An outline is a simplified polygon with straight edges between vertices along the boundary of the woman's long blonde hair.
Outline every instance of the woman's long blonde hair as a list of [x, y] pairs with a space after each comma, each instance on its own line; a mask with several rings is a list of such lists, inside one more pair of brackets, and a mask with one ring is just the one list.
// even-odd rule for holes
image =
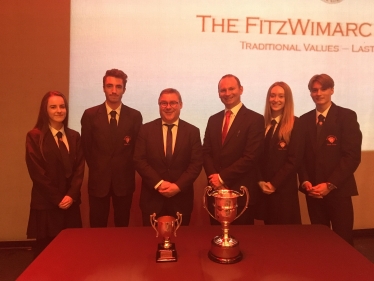
[[270, 104], [270, 96], [272, 88], [276, 86], [280, 86], [284, 90], [285, 98], [285, 105], [283, 109], [282, 117], [280, 126], [279, 131], [279, 139], [282, 139], [288, 144], [290, 140], [293, 127], [294, 123], [294, 108], [292, 92], [290, 88], [287, 83], [280, 81], [282, 82], [276, 82], [269, 87], [267, 94], [265, 106], [265, 111], [264, 115], [265, 121], [265, 129], [271, 124], [272, 116], [271, 114], [272, 112]]

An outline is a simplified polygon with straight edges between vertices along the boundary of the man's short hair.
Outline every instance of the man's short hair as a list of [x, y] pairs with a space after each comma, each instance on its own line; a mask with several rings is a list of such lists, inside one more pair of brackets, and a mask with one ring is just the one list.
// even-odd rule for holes
[[173, 88], [167, 88], [163, 90], [162, 90], [159, 96], [159, 100], [160, 98], [163, 94], [175, 94], [177, 95], [180, 102], [182, 103], [182, 99], [181, 95], [178, 90], [177, 90]]
[[106, 77], [113, 77], [117, 78], [122, 79], [124, 88], [126, 88], [127, 78], [128, 77], [122, 70], [116, 69], [110, 69], [112, 70], [107, 70], [104, 77], [103, 78], [103, 88], [105, 85]]
[[227, 74], [223, 76], [219, 81], [218, 86], [218, 90], [219, 88], [219, 84], [221, 81], [222, 80], [225, 78], [227, 78], [231, 77], [235, 79], [237, 81], [238, 87], [241, 87], [241, 84], [239, 79], [234, 75], [230, 74]]
[[310, 80], [308, 84], [308, 87], [309, 91], [312, 91], [313, 84], [316, 82], [320, 83], [322, 87], [322, 89], [334, 88], [334, 81], [329, 75], [325, 74], [316, 74], [318, 75], [314, 75]]

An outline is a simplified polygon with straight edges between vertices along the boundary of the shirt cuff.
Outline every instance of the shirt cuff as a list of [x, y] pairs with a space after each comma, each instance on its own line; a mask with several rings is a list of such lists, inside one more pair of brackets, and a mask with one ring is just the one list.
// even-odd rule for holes
[[164, 180], [162, 180], [158, 182], [154, 187], [155, 190], [157, 190], [160, 185], [161, 185]]

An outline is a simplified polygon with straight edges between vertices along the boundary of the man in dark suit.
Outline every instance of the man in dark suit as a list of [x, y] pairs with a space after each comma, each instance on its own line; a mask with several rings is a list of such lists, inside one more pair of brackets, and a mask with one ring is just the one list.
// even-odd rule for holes
[[[254, 224], [254, 207], [259, 191], [256, 181], [256, 167], [258, 163], [258, 159], [263, 150], [264, 129], [265, 129], [263, 116], [253, 111], [246, 108], [241, 102], [241, 96], [243, 92], [243, 88], [239, 80], [236, 76], [230, 74], [222, 77], [218, 85], [218, 91], [220, 99], [225, 106], [224, 110], [210, 117], [207, 126], [205, 134], [203, 148], [204, 168], [209, 180], [210, 185], [215, 189], [226, 188], [239, 191], [240, 187], [244, 186], [248, 188], [250, 196], [250, 201], [248, 209], [244, 212], [242, 216], [235, 221], [234, 224]], [[238, 201], [239, 208], [244, 206], [244, 197], [240, 197]], [[208, 206], [212, 213], [212, 201]], [[216, 224], [215, 220], [211, 219], [211, 223]]]
[[200, 134], [198, 128], [178, 118], [182, 107], [182, 99], [180, 94], [176, 89], [169, 88], [162, 91], [159, 97], [158, 103], [159, 103], [160, 118], [143, 125], [140, 130], [137, 141], [134, 156], [134, 160], [136, 169], [142, 178], [142, 186], [140, 200], [140, 206], [142, 211], [143, 225], [150, 225], [150, 215], [156, 213], [157, 217], [166, 215], [175, 217], [177, 212], [182, 213], [182, 225], [189, 225], [193, 204], [193, 183], [200, 173], [202, 166], [202, 152]]
[[335, 105], [331, 100], [334, 90], [334, 80], [326, 74], [312, 76], [307, 87], [317, 108], [301, 116], [300, 120], [302, 127], [306, 128], [305, 153], [302, 168], [299, 175], [301, 185], [300, 190], [306, 194], [309, 216], [312, 224], [323, 224], [328, 226], [349, 243], [353, 244], [352, 232], [354, 216], [351, 196], [358, 195], [354, 174], [361, 160], [361, 150], [362, 136], [355, 112], [351, 110]]
[[103, 104], [87, 109], [84, 113], [81, 120], [82, 130], [82, 145], [89, 170], [88, 188], [90, 211], [90, 221], [91, 227], [106, 227], [108, 219], [110, 203], [110, 197], [112, 199], [115, 227], [128, 226], [133, 192], [135, 188], [135, 172], [132, 159], [135, 145], [135, 141], [142, 122], [142, 117], [139, 111], [133, 109], [125, 105], [121, 101], [122, 97], [126, 89], [127, 76], [123, 71], [116, 69], [112, 69], [107, 71], [103, 79], [103, 89], [107, 100]]

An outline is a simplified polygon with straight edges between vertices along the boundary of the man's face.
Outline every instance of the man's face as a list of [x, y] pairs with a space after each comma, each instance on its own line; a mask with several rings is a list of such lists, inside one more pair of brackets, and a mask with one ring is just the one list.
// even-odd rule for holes
[[241, 97], [243, 91], [243, 87], [238, 85], [237, 80], [233, 77], [227, 77], [222, 79], [219, 83], [218, 90], [220, 99], [227, 109], [231, 109], [232, 108], [240, 103], [240, 95]]
[[328, 107], [331, 103], [331, 96], [332, 96], [334, 92], [334, 88], [329, 88], [325, 89], [321, 87], [323, 86], [318, 82], [314, 82], [311, 89], [310, 94], [317, 108], [320, 108], [324, 110], [328, 108]]
[[173, 93], [165, 93], [160, 96], [159, 101], [159, 105], [160, 115], [163, 121], [170, 124], [174, 122], [178, 119], [180, 115], [180, 111], [182, 107], [182, 103], [179, 99], [177, 94]]
[[106, 98], [107, 104], [115, 106], [119, 106], [120, 103], [123, 95], [126, 89], [124, 87], [122, 79], [110, 76], [106, 77], [105, 83], [103, 88]]

